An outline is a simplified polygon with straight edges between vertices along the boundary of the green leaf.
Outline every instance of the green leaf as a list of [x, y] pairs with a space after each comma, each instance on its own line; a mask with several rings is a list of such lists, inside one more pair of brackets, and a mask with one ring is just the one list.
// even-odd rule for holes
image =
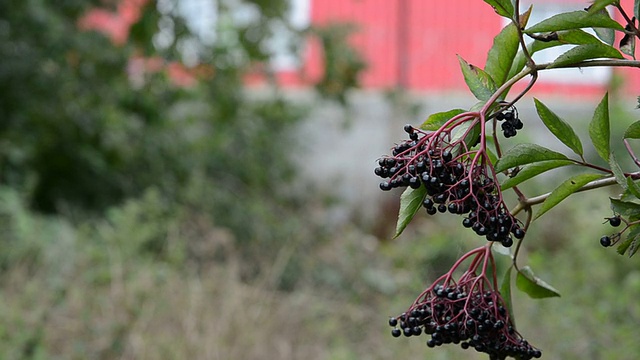
[[485, 72], [491, 76], [497, 86], [502, 85], [506, 80], [512, 65], [514, 59], [518, 51], [519, 43], [518, 31], [514, 23], [510, 23], [494, 38], [493, 45], [489, 51], [485, 67]]
[[634, 3], [634, 14], [635, 18], [640, 20], [640, 0], [635, 0]]
[[533, 4], [531, 4], [526, 11], [521, 14], [520, 13], [519, 22], [520, 28], [523, 29], [527, 26], [533, 7]]
[[[532, 55], [537, 52], [548, 48], [570, 44], [577, 44], [575, 45], [594, 43], [600, 43], [600, 41], [594, 36], [580, 29], [574, 29], [572, 30], [560, 31], [556, 33], [557, 40], [549, 41], [545, 41], [535, 40], [527, 46], [528, 52]], [[523, 52], [521, 50], [516, 56], [513, 65], [508, 77], [512, 77], [522, 70], [527, 62]]]
[[605, 7], [618, 2], [620, 0], [595, 0], [592, 5], [588, 8], [589, 13], [595, 13], [605, 8]]
[[[638, 249], [638, 242], [640, 239], [640, 225], [638, 224], [630, 226], [629, 231], [625, 240], [618, 245], [617, 251], [620, 255], [624, 255], [627, 250], [629, 250], [629, 257], [633, 256]], [[633, 249], [630, 248], [633, 244]], [[633, 254], [631, 251], [633, 250]]]
[[526, 266], [526, 267], [519, 269], [516, 279], [516, 285], [518, 289], [524, 292], [532, 298], [537, 299], [553, 297], [560, 297], [559, 292], [553, 287], [536, 276], [533, 272], [530, 267]]
[[616, 49], [603, 43], [595, 44], [589, 44], [579, 45], [569, 50], [558, 57], [548, 68], [556, 68], [575, 64], [588, 59], [605, 58], [616, 58], [620, 59], [623, 58], [622, 54]]
[[502, 157], [495, 165], [495, 172], [501, 172], [513, 167], [548, 160], [565, 160], [568, 158], [563, 154], [559, 153], [536, 144], [518, 144], [504, 153]]
[[637, 198], [640, 199], [640, 186], [630, 177], [626, 177], [626, 182], [627, 184], [626, 188], [630, 193], [631, 194]]
[[615, 32], [613, 29], [607, 28], [593, 28], [594, 31], [598, 37], [600, 39], [605, 43], [608, 45], [613, 46], [613, 45], [615, 41]]
[[627, 241], [631, 240], [631, 241], [628, 248], [628, 256], [631, 257], [637, 252], [640, 247], [640, 229], [633, 229], [632, 225], [632, 230], [629, 232], [627, 237]]
[[611, 208], [614, 212], [623, 216], [630, 219], [636, 219], [640, 217], [640, 204], [636, 203], [637, 202], [626, 201], [610, 198]]
[[589, 44], [595, 44], [602, 43], [596, 37], [580, 29], [573, 29], [571, 30], [561, 31], [557, 33], [558, 37], [558, 41], [561, 45], [572, 44], [580, 45]]
[[465, 61], [462, 57], [458, 56], [461, 68], [466, 84], [477, 99], [484, 101], [489, 99], [497, 89], [496, 85], [490, 75], [483, 70]]
[[625, 189], [627, 188], [627, 183], [623, 172], [613, 153], [611, 153], [609, 157], [609, 164], [617, 183]]
[[504, 304], [509, 314], [511, 320], [513, 323], [515, 319], [512, 311], [513, 307], [512, 305], [511, 284], [511, 273], [514, 266], [509, 266], [504, 275], [502, 279], [499, 292], [505, 304]]
[[418, 189], [408, 188], [402, 193], [400, 200], [400, 208], [396, 227], [396, 231], [393, 237], [395, 239], [401, 234], [421, 207], [426, 194], [426, 188], [422, 186]]
[[486, 147], [486, 150], [487, 156], [491, 164], [496, 164], [497, 160], [498, 162], [498, 158], [497, 156], [490, 148]]
[[559, 203], [591, 181], [601, 178], [603, 175], [595, 174], [579, 174], [566, 180], [559, 186], [551, 192], [551, 194], [547, 197], [534, 217], [534, 220], [540, 217], [552, 208], [559, 204]]
[[445, 124], [449, 120], [457, 115], [466, 112], [462, 109], [454, 109], [448, 111], [435, 113], [430, 115], [424, 123], [420, 125], [420, 129], [425, 130], [429, 130], [433, 131], [437, 130]]
[[632, 123], [626, 130], [624, 134], [624, 138], [627, 139], [640, 139], [640, 121], [639, 121]]
[[516, 186], [521, 183], [540, 174], [552, 169], [574, 164], [571, 160], [549, 160], [547, 161], [543, 161], [530, 164], [526, 166], [519, 171], [516, 176], [507, 179], [501, 184], [501, 188], [503, 191], [512, 187]]
[[570, 125], [553, 112], [541, 102], [537, 99], [534, 98], [535, 106], [539, 116], [548, 129], [564, 144], [567, 146], [578, 155], [582, 157], [583, 151], [582, 143]]
[[483, 0], [494, 8], [495, 12], [504, 17], [511, 19], [514, 13], [514, 9], [513, 5], [510, 0]]
[[593, 27], [602, 28], [608, 28], [623, 31], [624, 29], [619, 23], [610, 18], [610, 16], [604, 12], [599, 12], [592, 14], [585, 11], [574, 11], [555, 15], [536, 24], [525, 30], [525, 33], [535, 33], [546, 32]]
[[479, 121], [467, 122], [463, 124], [456, 130], [454, 135], [452, 138], [452, 142], [457, 141], [459, 137], [466, 132], [466, 128], [467, 128], [473, 124], [473, 128], [471, 128], [465, 137], [464, 141], [467, 147], [474, 147], [479, 143], [479, 139], [481, 134], [481, 125]]
[[610, 145], [610, 123], [609, 118], [608, 95], [606, 92], [603, 98], [596, 108], [591, 122], [589, 126], [589, 134], [592, 142], [597, 152], [601, 158], [608, 162], [609, 161]]

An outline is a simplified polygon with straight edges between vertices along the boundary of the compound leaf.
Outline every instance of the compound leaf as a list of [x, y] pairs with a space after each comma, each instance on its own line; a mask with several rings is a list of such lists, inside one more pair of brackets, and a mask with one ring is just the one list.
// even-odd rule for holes
[[501, 189], [505, 190], [518, 185], [523, 182], [540, 174], [555, 168], [561, 167], [573, 164], [572, 160], [549, 160], [534, 163], [527, 165], [523, 168], [513, 177], [507, 178], [501, 185]]
[[583, 156], [583, 148], [580, 140], [571, 126], [538, 100], [534, 98], [535, 106], [539, 116], [548, 129], [564, 144], [567, 146], [579, 156]]
[[605, 12], [597, 12], [592, 14], [585, 11], [574, 11], [555, 15], [536, 24], [525, 30], [525, 33], [537, 33], [546, 32], [593, 27], [598, 28], [609, 28], [622, 31], [625, 29], [619, 23], [615, 21]]
[[536, 276], [533, 272], [530, 267], [526, 266], [526, 267], [519, 269], [516, 279], [516, 285], [518, 289], [524, 292], [532, 298], [537, 299], [552, 297], [560, 297], [560, 293], [553, 287]]
[[551, 192], [551, 194], [547, 197], [534, 217], [534, 220], [540, 217], [549, 210], [557, 205], [570, 195], [578, 190], [591, 181], [601, 178], [603, 175], [595, 174], [579, 174], [566, 180], [559, 186]]
[[483, 0], [494, 8], [495, 12], [504, 17], [511, 19], [514, 13], [514, 8], [511, 0]]
[[513, 167], [548, 160], [565, 160], [568, 158], [563, 154], [559, 153], [536, 144], [524, 143], [526, 144], [518, 144], [504, 153], [502, 157], [495, 165], [495, 172], [501, 172]]
[[591, 122], [589, 126], [589, 134], [592, 142], [599, 156], [606, 161], [609, 161], [610, 145], [610, 124], [608, 102], [608, 93], [605, 93], [603, 98], [596, 108]]
[[492, 77], [483, 70], [465, 61], [462, 57], [458, 56], [461, 68], [466, 84], [477, 99], [484, 101], [489, 99], [497, 89], [497, 87], [492, 78]]
[[[624, 134], [624, 138], [627, 139], [640, 139], [640, 121], [639, 121], [632, 123], [626, 130]], [[640, 97], [639, 99], [639, 104], [640, 102]]]
[[420, 129], [425, 130], [429, 130], [433, 131], [437, 130], [445, 124], [449, 120], [457, 115], [466, 112], [462, 109], [454, 109], [452, 110], [435, 113], [430, 115], [424, 123], [420, 125]]
[[395, 239], [401, 234], [421, 207], [426, 194], [426, 188], [422, 186], [416, 189], [408, 188], [402, 193], [400, 200], [400, 208], [395, 233], [393, 237]]
[[518, 51], [519, 43], [519, 39], [517, 29], [514, 23], [510, 23], [494, 38], [493, 45], [489, 51], [485, 67], [485, 72], [491, 76], [497, 86], [502, 85], [506, 80], [512, 65], [514, 59]]

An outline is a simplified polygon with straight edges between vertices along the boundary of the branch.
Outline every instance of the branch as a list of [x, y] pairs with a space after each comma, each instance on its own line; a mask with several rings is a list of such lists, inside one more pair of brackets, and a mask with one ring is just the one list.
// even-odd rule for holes
[[[603, 179], [596, 180], [588, 183], [575, 192], [580, 192], [594, 189], [613, 185], [617, 184], [616, 179], [613, 175], [612, 177], [608, 177]], [[524, 200], [524, 206], [529, 206], [539, 204], [545, 201], [551, 194], [551, 192], [544, 194]]]
[[554, 64], [550, 63], [540, 64], [536, 65], [536, 70], [548, 70], [564, 68], [570, 68], [593, 67], [633, 67], [640, 68], [640, 61], [636, 60], [618, 59], [604, 59], [600, 60], [588, 60], [576, 63], [557, 66], [550, 68], [548, 68]]
[[639, 29], [635, 26], [635, 16], [633, 19], [629, 18], [629, 17], [626, 12], [618, 2], [615, 6], [619, 11], [624, 18], [627, 23], [626, 31], [627, 28], [631, 28], [631, 32], [637, 37], [640, 38], [640, 33]]
[[[527, 199], [521, 200], [519, 204], [513, 209], [512, 213], [514, 216], [522, 210], [525, 210], [529, 208], [533, 205], [539, 204], [545, 201], [551, 194], [551, 192]], [[614, 185], [617, 183], [615, 176], [611, 176], [603, 179], [596, 180], [586, 184], [574, 192], [580, 192], [604, 187]], [[640, 172], [636, 172], [623, 175], [628, 176], [635, 180], [640, 179]]]

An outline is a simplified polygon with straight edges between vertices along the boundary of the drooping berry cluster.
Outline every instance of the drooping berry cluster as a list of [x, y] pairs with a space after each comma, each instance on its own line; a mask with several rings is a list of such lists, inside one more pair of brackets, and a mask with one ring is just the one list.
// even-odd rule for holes
[[[451, 280], [450, 273], [445, 275], [423, 292], [409, 309], [400, 315], [389, 319], [389, 325], [393, 327], [391, 334], [395, 337], [405, 336], [410, 337], [424, 334], [431, 337], [426, 343], [429, 348], [451, 343], [458, 344], [464, 349], [472, 348], [477, 351], [489, 354], [491, 359], [504, 359], [508, 356], [524, 359], [541, 358], [541, 351], [531, 346], [515, 329], [501, 296], [484, 274], [486, 270], [486, 256], [490, 256], [490, 250], [476, 249], [469, 254], [477, 253], [469, 270], [456, 282]], [[483, 261], [485, 264], [480, 275], [476, 275], [477, 268]]]
[[499, 121], [505, 121], [500, 125], [503, 131], [503, 135], [507, 138], [513, 137], [517, 134], [517, 130], [521, 130], [523, 127], [523, 123], [518, 117], [517, 111], [514, 106], [508, 109], [503, 111], [496, 114], [496, 119]]
[[404, 129], [409, 135], [409, 139], [395, 146], [392, 150], [392, 155], [379, 159], [375, 174], [386, 180], [380, 183], [380, 188], [385, 191], [400, 187], [409, 187], [417, 189], [424, 185], [425, 193], [423, 205], [429, 215], [446, 212], [462, 215], [467, 215], [463, 221], [463, 226], [473, 229], [479, 236], [485, 236], [487, 240], [501, 242], [506, 248], [514, 244], [511, 235], [520, 240], [525, 234], [519, 223], [510, 213], [504, 203], [496, 181], [489, 168], [484, 153], [468, 150], [466, 144], [461, 140], [450, 142], [450, 133], [426, 133], [407, 124]]

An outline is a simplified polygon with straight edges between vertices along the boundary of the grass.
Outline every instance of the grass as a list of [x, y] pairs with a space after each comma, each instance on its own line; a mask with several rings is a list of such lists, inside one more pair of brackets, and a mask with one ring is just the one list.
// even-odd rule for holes
[[[391, 338], [386, 317], [404, 311], [427, 284], [448, 268], [464, 250], [482, 244], [452, 216], [418, 216], [405, 235], [393, 242], [381, 242], [365, 230], [349, 224], [329, 231], [319, 239], [308, 239], [315, 231], [298, 232], [304, 239], [294, 236], [276, 245], [272, 257], [264, 258], [251, 279], [246, 277], [247, 260], [233, 234], [201, 215], [179, 205], [163, 205], [158, 192], [150, 191], [143, 197], [111, 210], [105, 219], [72, 222], [64, 217], [42, 217], [27, 210], [17, 192], [2, 188], [0, 214], [3, 249], [0, 288], [0, 354], [3, 359], [375, 359], [419, 357], [431, 359], [485, 359], [478, 354], [451, 346], [428, 350], [423, 338]], [[516, 291], [514, 304], [519, 332], [542, 350], [544, 358], [583, 359], [633, 359], [640, 350], [634, 335], [640, 319], [640, 276], [636, 258], [627, 259], [599, 246], [599, 236], [613, 230], [600, 220], [609, 215], [605, 190], [573, 198], [553, 211], [563, 216], [544, 216], [528, 236], [527, 250], [521, 260], [562, 293], [562, 298], [535, 301]], [[286, 286], [281, 285], [284, 278], [295, 279]], [[314, 229], [314, 220], [308, 219], [308, 229]]]

